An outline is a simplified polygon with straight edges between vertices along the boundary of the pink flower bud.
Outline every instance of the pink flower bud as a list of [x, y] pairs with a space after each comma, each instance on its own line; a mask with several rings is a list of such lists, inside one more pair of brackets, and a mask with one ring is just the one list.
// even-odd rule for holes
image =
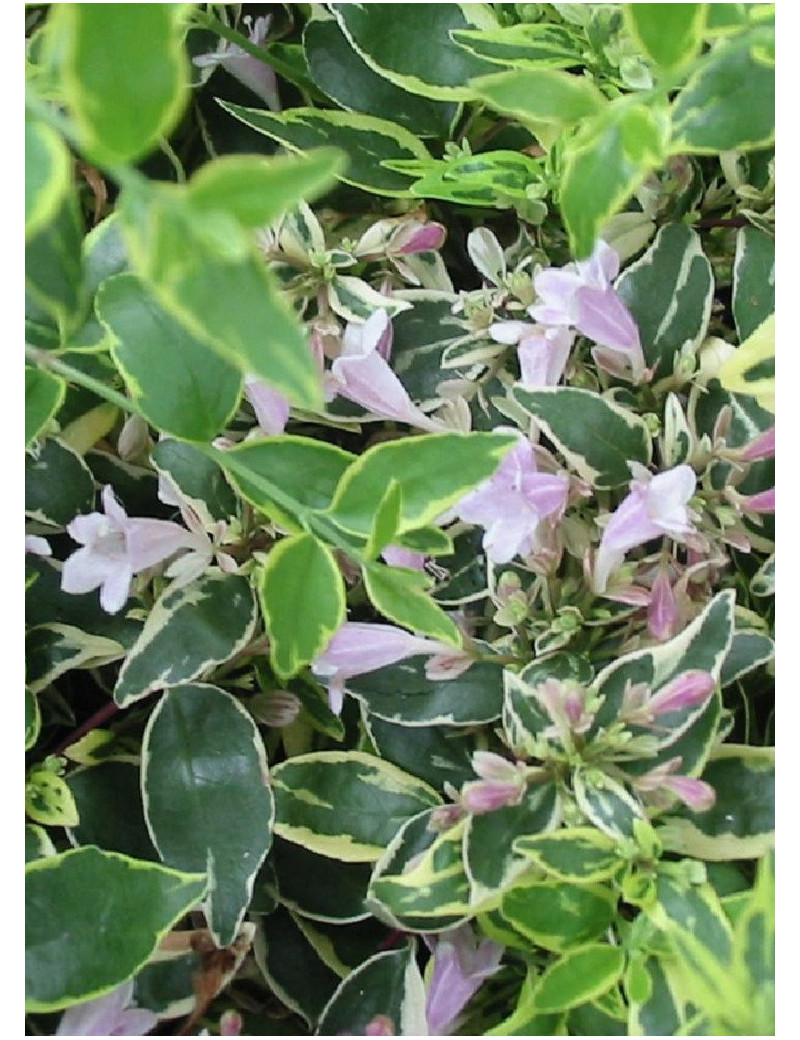
[[775, 512], [775, 489], [774, 487], [765, 491], [743, 498], [741, 503], [744, 510], [748, 512], [762, 514], [769, 514]]
[[461, 805], [466, 811], [477, 814], [490, 812], [505, 806], [518, 804], [525, 789], [524, 782], [521, 777], [517, 783], [499, 783], [491, 781], [477, 781], [468, 783], [461, 789]]
[[393, 253], [407, 255], [427, 251], [438, 250], [442, 245], [446, 237], [446, 229], [440, 224], [433, 222], [423, 224], [413, 221], [400, 229], [392, 238], [389, 249]]
[[243, 1026], [243, 1020], [241, 1015], [236, 1011], [231, 1009], [226, 1011], [221, 1015], [219, 1025], [219, 1036], [240, 1036]]
[[651, 696], [645, 705], [645, 709], [652, 717], [693, 708], [703, 704], [714, 690], [715, 681], [712, 675], [700, 670], [690, 670], [674, 679]]
[[679, 619], [679, 614], [673, 589], [666, 571], [660, 570], [652, 588], [652, 592], [648, 609], [648, 631], [653, 638], [661, 642], [665, 641], [672, 637], [676, 632]]
[[385, 1015], [377, 1015], [365, 1026], [365, 1036], [396, 1036], [393, 1020]]
[[743, 449], [742, 456], [743, 459], [750, 462], [775, 457], [775, 424], [772, 427], [760, 434]]
[[686, 776], [673, 776], [665, 779], [663, 786], [671, 791], [692, 810], [696, 812], [704, 812], [711, 808], [716, 800], [716, 793], [713, 787], [704, 781]]

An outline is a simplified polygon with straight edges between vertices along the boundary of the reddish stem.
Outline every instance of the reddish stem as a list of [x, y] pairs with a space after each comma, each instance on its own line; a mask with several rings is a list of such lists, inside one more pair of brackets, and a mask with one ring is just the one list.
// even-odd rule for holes
[[61, 755], [65, 749], [93, 730], [98, 728], [116, 715], [120, 710], [119, 706], [112, 699], [91, 716], [56, 747], [52, 754]]

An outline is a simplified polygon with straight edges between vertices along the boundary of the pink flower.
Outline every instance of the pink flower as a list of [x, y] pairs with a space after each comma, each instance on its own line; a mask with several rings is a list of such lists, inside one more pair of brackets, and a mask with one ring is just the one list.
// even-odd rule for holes
[[545, 519], [559, 515], [566, 506], [569, 482], [567, 477], [538, 471], [530, 443], [521, 436], [516, 446], [505, 455], [494, 475], [462, 499], [455, 508], [457, 515], [466, 522], [483, 526], [486, 532], [482, 543], [489, 559], [495, 563], [506, 563], [516, 555], [525, 556], [540, 547], [538, 535], [540, 525]]
[[388, 360], [391, 347], [392, 330], [388, 314], [383, 308], [374, 312], [364, 324], [348, 323], [344, 333], [342, 354], [333, 362], [328, 382], [328, 390], [347, 398], [379, 416], [404, 423], [431, 432], [440, 432], [447, 427], [439, 421], [430, 418], [414, 405], [402, 384], [389, 365]]
[[529, 313], [536, 321], [546, 325], [574, 327], [580, 333], [595, 342], [601, 350], [600, 358], [608, 361], [608, 351], [619, 353], [630, 368], [633, 381], [639, 383], [645, 374], [645, 361], [637, 327], [625, 304], [616, 292], [612, 284], [619, 271], [619, 258], [616, 252], [602, 240], [598, 240], [591, 256], [586, 260], [568, 264], [561, 268], [547, 268], [534, 276], [534, 286], [539, 301], [529, 308]]
[[278, 435], [282, 433], [288, 421], [290, 412], [290, 405], [288, 400], [284, 395], [256, 377], [252, 376], [247, 376], [244, 381], [244, 393], [254, 410], [259, 428], [267, 435]]
[[[254, 57], [238, 45], [222, 38], [217, 51], [196, 56], [192, 60], [193, 64], [200, 68], [213, 68], [220, 65], [266, 103], [272, 111], [279, 111], [281, 106], [278, 95], [275, 72], [266, 62]], [[257, 17], [254, 24], [249, 15], [242, 18], [249, 31], [249, 42], [259, 47], [263, 45], [267, 37], [272, 15]]]
[[133, 991], [133, 981], [128, 981], [103, 996], [68, 1008], [62, 1016], [55, 1034], [65, 1036], [144, 1036], [158, 1024], [158, 1017], [152, 1011], [131, 1006]]
[[485, 980], [495, 974], [499, 969], [504, 947], [488, 938], [478, 941], [470, 925], [466, 923], [441, 934], [424, 937], [433, 954], [428, 984], [426, 1012], [430, 1036], [448, 1036], [460, 1013]]
[[107, 613], [116, 613], [123, 607], [128, 597], [132, 580], [135, 575], [162, 562], [182, 549], [197, 549], [197, 535], [170, 521], [145, 518], [129, 518], [114, 496], [113, 490], [108, 484], [102, 491], [103, 512], [77, 516], [66, 528], [70, 536], [83, 545], [63, 563], [61, 589], [70, 594], [82, 594], [100, 587], [100, 604]]
[[346, 683], [350, 678], [386, 667], [406, 658], [421, 655], [454, 655], [453, 647], [445, 643], [414, 635], [400, 628], [389, 625], [354, 622], [345, 622], [331, 639], [323, 652], [317, 656], [311, 666], [311, 671], [327, 685], [331, 710], [338, 715], [341, 711]]
[[714, 678], [710, 673], [696, 669], [681, 673], [653, 694], [646, 685], [638, 684], [627, 689], [623, 699], [622, 716], [626, 722], [641, 726], [650, 726], [660, 716], [697, 707], [705, 703], [712, 694], [716, 684]]
[[497, 323], [489, 327], [489, 333], [496, 342], [507, 344], [516, 344], [521, 374], [520, 382], [523, 387], [534, 389], [538, 387], [557, 385], [563, 375], [575, 336], [568, 328], [561, 326], [550, 327], [533, 325], [523, 322], [510, 321]]
[[742, 458], [747, 461], [755, 461], [774, 457], [776, 452], [775, 437], [775, 424], [772, 427], [760, 434], [742, 450]]
[[426, 559], [425, 554], [394, 545], [387, 545], [384, 549], [381, 554], [386, 563], [393, 567], [402, 567], [417, 570], [423, 570]]
[[647, 616], [649, 633], [655, 639], [662, 642], [672, 637], [676, 632], [679, 619], [679, 615], [676, 598], [668, 575], [665, 570], [660, 569], [653, 585], [649, 603]]
[[688, 504], [696, 489], [696, 475], [689, 465], [681, 465], [654, 476], [638, 464], [630, 464], [635, 477], [630, 485], [630, 493], [617, 508], [604, 530], [596, 558], [594, 572], [594, 589], [599, 593], [605, 591], [609, 576], [620, 564], [629, 550], [663, 535], [668, 535], [679, 540], [693, 531]]
[[750, 496], [744, 497], [740, 500], [742, 508], [747, 512], [768, 514], [775, 512], [775, 487]]
[[461, 807], [465, 810], [476, 814], [493, 811], [504, 806], [518, 804], [523, 796], [526, 789], [524, 766], [514, 763], [494, 753], [485, 751], [475, 751], [472, 756], [473, 769], [481, 779], [464, 784], [461, 790], [459, 799]]
[[716, 793], [711, 785], [699, 779], [675, 774], [682, 763], [682, 758], [678, 756], [658, 766], [634, 780], [634, 786], [639, 792], [660, 794], [664, 792], [676, 796], [695, 812], [707, 811], [715, 803]]
[[443, 244], [446, 237], [446, 230], [443, 225], [433, 222], [424, 223], [416, 220], [409, 220], [401, 225], [392, 237], [387, 248], [387, 252], [403, 255], [409, 255], [421, 252], [438, 250]]

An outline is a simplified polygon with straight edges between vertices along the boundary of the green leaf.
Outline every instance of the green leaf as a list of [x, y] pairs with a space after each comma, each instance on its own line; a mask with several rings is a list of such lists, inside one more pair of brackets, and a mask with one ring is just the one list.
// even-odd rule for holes
[[348, 168], [337, 176], [343, 182], [382, 196], [401, 198], [409, 195], [409, 177], [382, 167], [382, 161], [388, 159], [430, 159], [427, 150], [420, 140], [403, 127], [390, 121], [356, 113], [310, 108], [294, 108], [279, 114], [240, 106], [220, 101], [225, 110], [251, 128], [270, 137], [291, 150], [303, 153], [311, 149], [333, 146], [344, 152], [349, 160]]
[[708, 4], [677, 4], [630, 3], [623, 5], [624, 16], [629, 30], [647, 55], [655, 64], [667, 71], [678, 69], [696, 56], [702, 46]]
[[26, 120], [25, 130], [26, 210], [25, 243], [25, 291], [40, 309], [54, 320], [63, 334], [73, 331], [84, 318], [87, 299], [83, 288], [81, 266], [82, 219], [73, 177], [71, 156], [61, 140], [51, 129], [31, 120]]
[[28, 518], [63, 529], [79, 514], [91, 512], [94, 504], [95, 487], [92, 475], [82, 457], [57, 438], [49, 438], [39, 445], [29, 449], [25, 456], [25, 513]]
[[388, 722], [378, 716], [364, 711], [364, 723], [378, 754], [383, 758], [409, 773], [427, 782], [438, 791], [442, 791], [445, 782], [450, 782], [457, 790], [464, 783], [475, 778], [471, 764], [472, 743], [469, 736], [438, 726], [414, 727], [413, 739], [409, 739], [409, 728], [405, 725]]
[[[184, 683], [207, 673], [213, 666], [228, 660], [248, 643], [255, 628], [257, 613], [254, 595], [247, 579], [238, 575], [227, 575], [212, 570], [190, 585], [177, 589], [168, 587], [154, 604], [143, 629], [120, 671], [114, 691], [116, 703], [124, 707], [159, 689]], [[176, 645], [181, 648], [180, 656], [175, 653]]]
[[412, 304], [399, 299], [381, 294], [360, 278], [350, 276], [334, 275], [328, 286], [328, 299], [332, 310], [347, 321], [361, 322], [366, 320], [377, 309], [384, 309], [390, 318], [402, 311], [410, 309]]
[[774, 46], [774, 28], [760, 27], [730, 40], [718, 43], [705, 58], [702, 65], [688, 81], [675, 100], [672, 113], [673, 135], [670, 150], [674, 153], [691, 152], [709, 154], [730, 150], [746, 151], [764, 147], [775, 139], [775, 76], [774, 59], [770, 62], [765, 56], [765, 51]]
[[505, 893], [500, 908], [501, 915], [517, 930], [528, 937], [534, 945], [557, 952], [600, 938], [612, 923], [616, 912], [617, 896], [609, 886], [567, 884], [561, 881], [539, 881], [532, 878], [521, 878], [511, 890]]
[[528, 967], [526, 976], [523, 981], [514, 1011], [498, 1025], [486, 1032], [486, 1036], [550, 1036], [565, 1035], [560, 1016], [540, 1014], [534, 1006], [534, 997], [536, 988], [537, 972], [535, 968]]
[[371, 862], [376, 861], [404, 821], [420, 811], [439, 804], [439, 796], [427, 785], [382, 760], [358, 751], [342, 752], [330, 751], [297, 756], [275, 767], [272, 772], [272, 786], [276, 801], [275, 833], [316, 853], [349, 862]]
[[363, 1035], [366, 1028], [377, 1015], [386, 1016], [395, 1028], [396, 1035], [417, 1036], [425, 1035], [427, 1030], [425, 1015], [425, 989], [414, 955], [414, 946], [409, 944], [404, 949], [381, 952], [371, 957], [343, 980], [322, 1012], [316, 1034], [323, 1036], [333, 1036], [347, 1033]]
[[34, 824], [25, 823], [25, 864], [29, 863], [34, 860], [57, 855], [56, 850], [47, 832], [44, 828]]
[[217, 211], [210, 213], [194, 212], [185, 187], [130, 181], [118, 202], [134, 266], [165, 309], [195, 337], [205, 341], [224, 358], [244, 372], [260, 377], [297, 404], [313, 409], [323, 404], [319, 374], [308, 347], [305, 332], [284, 298], [246, 229], [229, 214]]
[[568, 230], [573, 254], [579, 258], [588, 256], [592, 251], [602, 225], [621, 209], [649, 172], [662, 164], [666, 154], [666, 113], [658, 107], [647, 107], [633, 100], [621, 99], [590, 121], [565, 145], [560, 196], [560, 208]]
[[754, 397], [761, 407], [774, 413], [775, 409], [775, 317], [774, 312], [759, 325], [753, 333], [739, 346], [734, 355], [725, 361], [718, 374], [721, 385], [734, 394], [743, 394]]
[[[105, 994], [132, 976], [152, 956], [164, 934], [202, 898], [208, 885], [204, 874], [189, 874], [88, 847], [32, 861], [26, 868], [26, 1008], [31, 1011], [55, 1011]], [[125, 943], [119, 943], [120, 934], [125, 936]]]
[[577, 805], [589, 821], [602, 831], [613, 837], [633, 837], [635, 822], [645, 817], [639, 804], [620, 782], [598, 770], [579, 768], [573, 773], [573, 789]]
[[473, 907], [480, 907], [509, 887], [530, 865], [526, 857], [515, 848], [514, 841], [518, 834], [541, 833], [553, 830], [559, 823], [561, 816], [561, 804], [555, 784], [548, 783], [529, 787], [518, 805], [503, 806], [493, 811], [472, 815], [468, 818], [463, 844], [465, 869], [470, 882], [470, 901]]
[[59, 775], [41, 767], [32, 769], [25, 786], [25, 809], [27, 816], [36, 823], [50, 826], [71, 827], [78, 823], [78, 814], [73, 797], [65, 780]]
[[54, 9], [48, 23], [48, 36], [52, 46], [52, 57], [59, 68], [65, 103], [79, 131], [81, 148], [92, 161], [107, 167], [130, 162], [147, 154], [175, 125], [189, 97], [189, 63], [183, 47], [183, 17], [187, 4], [120, 5], [114, 4], [64, 4]]
[[775, 652], [775, 643], [769, 636], [757, 631], [737, 630], [734, 634], [730, 649], [723, 663], [720, 676], [720, 684], [723, 688], [731, 684], [750, 672], [773, 659]]
[[25, 372], [25, 446], [28, 447], [34, 439], [38, 436], [60, 409], [66, 395], [66, 384], [62, 379], [43, 370], [26, 365]]
[[344, 164], [344, 155], [333, 149], [321, 149], [305, 155], [269, 157], [245, 155], [225, 155], [205, 164], [193, 175], [188, 185], [188, 197], [193, 208], [201, 212], [225, 211], [246, 226], [256, 228], [270, 224], [300, 200], [311, 201], [332, 185]]
[[[217, 460], [241, 495], [263, 513], [290, 531], [298, 531], [300, 515], [307, 510], [322, 511], [329, 507], [342, 477], [356, 459], [354, 455], [326, 442], [292, 435], [282, 435], [261, 440], [250, 441], [217, 455]], [[283, 501], [288, 498], [301, 507], [289, 512]]]
[[96, 303], [98, 316], [115, 338], [112, 355], [131, 395], [151, 423], [163, 432], [192, 441], [210, 441], [223, 429], [235, 411], [241, 394], [242, 376], [239, 370], [210, 347], [206, 340], [193, 336], [182, 322], [162, 306], [147, 283], [133, 274], [123, 273], [105, 281], [98, 292]]
[[623, 869], [624, 863], [617, 851], [617, 844], [614, 839], [592, 827], [576, 827], [559, 830], [552, 834], [541, 835], [537, 834], [518, 836], [514, 842], [514, 848], [534, 861], [536, 865], [549, 874], [563, 881], [584, 884], [593, 883], [615, 877]]
[[698, 859], [713, 861], [756, 859], [774, 847], [775, 812], [775, 782], [774, 749], [725, 744], [713, 753], [703, 772], [703, 779], [713, 787], [716, 793], [715, 805], [703, 812], [693, 813], [682, 807], [670, 814], [658, 832], [665, 849]]
[[460, 46], [477, 57], [496, 64], [512, 66], [516, 69], [534, 69], [579, 66], [583, 60], [580, 39], [568, 26], [545, 22], [535, 23], [523, 23], [492, 29], [460, 29], [451, 31], [451, 38]]
[[72, 830], [72, 837], [79, 846], [95, 845], [109, 852], [116, 852], [139, 860], [158, 861], [158, 857], [147, 829], [143, 809], [139, 765], [130, 762], [112, 760], [87, 768], [75, 770], [66, 778], [79, 813], [80, 821]]
[[650, 432], [642, 419], [619, 405], [588, 390], [565, 387], [545, 388], [538, 390], [527, 390], [516, 384], [511, 393], [514, 400], [533, 416], [537, 423], [580, 476], [596, 488], [614, 488], [629, 483], [631, 477], [628, 461], [635, 461], [647, 467], [651, 459], [652, 446]]
[[[268, 784], [267, 763], [261, 737], [250, 715], [230, 694], [210, 684], [181, 685], [166, 691], [147, 723], [143, 741], [142, 782], [145, 816], [156, 848], [165, 863], [185, 871], [207, 870], [209, 879], [206, 913], [217, 946], [228, 946], [234, 941], [251, 898], [255, 876], [270, 847], [274, 805]], [[235, 755], [225, 752], [235, 747]]]
[[27, 751], [34, 746], [38, 738], [41, 726], [41, 714], [37, 698], [27, 685], [25, 691], [25, 750]]
[[625, 963], [625, 952], [618, 947], [595, 943], [585, 945], [567, 953], [545, 971], [538, 980], [533, 1000], [536, 1009], [541, 1012], [550, 1013], [564, 1011], [593, 999], [606, 992], [621, 978]]
[[270, 988], [283, 1004], [297, 1012], [313, 1027], [340, 981], [339, 976], [326, 965], [300, 926], [300, 920], [281, 906], [276, 911], [262, 919], [256, 957]]
[[236, 496], [224, 477], [222, 468], [190, 444], [164, 437], [151, 450], [150, 459], [160, 475], [165, 476], [176, 485], [183, 497], [208, 526], [219, 520], [228, 521], [238, 515], [238, 505]]
[[683, 223], [665, 224], [644, 255], [626, 268], [616, 285], [617, 292], [628, 307], [638, 327], [647, 365], [657, 367], [657, 376], [672, 373], [675, 354], [694, 356], [707, 334], [714, 293], [714, 279], [711, 265], [703, 251], [699, 235]]
[[589, 79], [550, 68], [526, 68], [495, 74], [475, 80], [471, 85], [479, 98], [499, 113], [524, 121], [550, 123], [560, 126], [568, 126], [586, 120], [599, 113], [608, 102]]
[[314, 920], [344, 924], [365, 919], [370, 915], [364, 902], [372, 868], [369, 864], [347, 862], [319, 855], [300, 845], [283, 839], [276, 834], [270, 859], [274, 865], [278, 894], [281, 902], [304, 917]]
[[448, 140], [450, 128], [458, 112], [457, 103], [436, 101], [413, 94], [390, 82], [367, 65], [350, 45], [337, 22], [330, 19], [309, 21], [303, 32], [303, 46], [310, 75], [317, 87], [344, 109], [393, 121], [422, 138], [431, 137]]
[[56, 622], [32, 627], [27, 631], [25, 649], [27, 682], [32, 692], [38, 694], [65, 672], [79, 668], [96, 668], [118, 660], [125, 656], [125, 647], [114, 640], [84, 632], [81, 628]]
[[366, 559], [375, 559], [393, 540], [399, 527], [402, 504], [402, 494], [398, 484], [392, 479], [376, 509], [372, 527], [364, 552]]
[[460, 4], [420, 5], [413, 19], [400, 21], [404, 13], [402, 5], [369, 3], [365, 4], [331, 4], [330, 9], [353, 47], [367, 64], [386, 79], [410, 93], [436, 100], [472, 100], [474, 95], [468, 84], [472, 78], [493, 71], [491, 65], [459, 47], [450, 35], [453, 30], [469, 28], [469, 23]]
[[407, 821], [387, 847], [375, 866], [368, 893], [368, 901], [380, 918], [404, 930], [417, 930], [427, 933], [450, 927], [471, 915], [469, 880], [465, 871], [462, 850], [466, 818], [442, 832], [434, 823], [429, 809]]
[[294, 675], [321, 653], [346, 618], [344, 581], [330, 549], [310, 534], [302, 533], [281, 540], [271, 551], [260, 573], [258, 590], [270, 643], [270, 662], [278, 678], [285, 679]]
[[775, 310], [775, 238], [756, 227], [748, 226], [739, 230], [737, 234], [733, 273], [733, 287], [732, 310], [740, 343], [746, 340]]
[[387, 566], [378, 563], [364, 566], [362, 570], [366, 591], [373, 605], [385, 616], [396, 623], [422, 634], [458, 647], [462, 646], [462, 635], [455, 624], [426, 592], [432, 582], [428, 576], [418, 571]]
[[[399, 486], [403, 498], [398, 534], [430, 524], [478, 483], [492, 475], [505, 452], [516, 442], [514, 436], [496, 433], [444, 433], [411, 437], [380, 444], [369, 449], [352, 464], [341, 479], [329, 511], [332, 518], [344, 529], [368, 537], [372, 527], [374, 513], [392, 480]], [[446, 458], [447, 467], [441, 466]]]
[[363, 703], [367, 711], [387, 721], [413, 727], [428, 726], [469, 726], [492, 721], [500, 716], [503, 694], [501, 665], [479, 661], [457, 677], [446, 680], [430, 680], [425, 673], [426, 657], [409, 658], [396, 665], [349, 679], [346, 689]]

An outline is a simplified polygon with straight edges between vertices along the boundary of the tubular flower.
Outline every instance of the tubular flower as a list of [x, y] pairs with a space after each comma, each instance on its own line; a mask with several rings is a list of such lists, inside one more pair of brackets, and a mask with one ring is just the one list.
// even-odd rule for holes
[[604, 593], [610, 575], [620, 564], [629, 550], [660, 536], [668, 535], [679, 540], [693, 531], [688, 504], [696, 488], [696, 475], [689, 465], [681, 465], [654, 476], [638, 464], [630, 464], [634, 475], [629, 494], [612, 515], [604, 530], [596, 558], [594, 570], [594, 588], [597, 593]]
[[[192, 60], [193, 64], [199, 68], [210, 69], [220, 65], [267, 104], [272, 111], [279, 111], [280, 107], [275, 72], [267, 63], [253, 56], [239, 46], [223, 38], [217, 51], [196, 56]], [[257, 17], [253, 23], [250, 16], [245, 16], [243, 20], [249, 31], [249, 42], [257, 46], [263, 46], [269, 31], [271, 16]]]
[[374, 312], [364, 324], [348, 323], [344, 333], [342, 354], [333, 362], [328, 382], [328, 391], [347, 398], [379, 416], [397, 421], [431, 432], [440, 432], [448, 428], [444, 424], [429, 417], [414, 405], [402, 384], [389, 365], [388, 358], [391, 346], [392, 331], [388, 314], [383, 308]]
[[654, 795], [653, 801], [659, 804], [669, 800], [671, 795], [677, 797], [694, 812], [703, 812], [712, 807], [716, 800], [716, 792], [709, 784], [696, 778], [676, 774], [682, 763], [682, 758], [677, 756], [634, 779], [634, 786], [638, 792]]
[[485, 527], [483, 546], [489, 559], [495, 563], [506, 563], [516, 555], [527, 555], [540, 547], [539, 528], [544, 520], [557, 517], [565, 509], [569, 485], [568, 477], [538, 471], [530, 443], [524, 438], [520, 438], [517, 445], [505, 455], [493, 476], [463, 498], [454, 509], [457, 515], [466, 522]]
[[442, 642], [414, 635], [400, 628], [388, 625], [354, 622], [346, 622], [332, 638], [323, 652], [312, 662], [311, 671], [327, 685], [331, 710], [338, 715], [341, 711], [346, 683], [350, 678], [388, 666], [409, 657], [422, 655], [451, 657], [455, 652], [453, 647]]
[[489, 334], [495, 342], [511, 345], [516, 343], [520, 370], [520, 382], [523, 387], [532, 389], [544, 386], [556, 386], [563, 375], [575, 336], [567, 327], [559, 326], [549, 327], [514, 321], [493, 324], [489, 329]]
[[[535, 275], [533, 284], [539, 300], [529, 310], [530, 316], [543, 325], [574, 327], [579, 333], [594, 341], [599, 349], [594, 359], [604, 367], [620, 368], [628, 364], [634, 384], [641, 382], [645, 375], [645, 361], [637, 327], [627, 307], [611, 284], [619, 271], [619, 255], [606, 243], [599, 239], [591, 256], [586, 260], [568, 264], [561, 268], [548, 268]], [[608, 352], [622, 356], [618, 359], [611, 358]]]
[[82, 594], [100, 587], [100, 604], [107, 613], [115, 613], [122, 609], [128, 597], [133, 576], [164, 561], [182, 549], [198, 549], [198, 536], [171, 521], [146, 518], [129, 518], [115, 497], [112, 488], [108, 485], [102, 491], [103, 512], [77, 516], [67, 527], [68, 534], [83, 546], [64, 562], [61, 580], [61, 590], [73, 594]]
[[489, 939], [478, 940], [469, 924], [465, 924], [435, 936], [426, 937], [426, 941], [433, 953], [428, 983], [426, 1010], [429, 1032], [433, 1036], [448, 1036], [460, 1013], [485, 980], [497, 972], [505, 947]]
[[133, 982], [129, 980], [105, 995], [68, 1008], [62, 1016], [55, 1034], [63, 1036], [144, 1036], [158, 1024], [158, 1016], [150, 1010], [131, 1006], [133, 994]]

